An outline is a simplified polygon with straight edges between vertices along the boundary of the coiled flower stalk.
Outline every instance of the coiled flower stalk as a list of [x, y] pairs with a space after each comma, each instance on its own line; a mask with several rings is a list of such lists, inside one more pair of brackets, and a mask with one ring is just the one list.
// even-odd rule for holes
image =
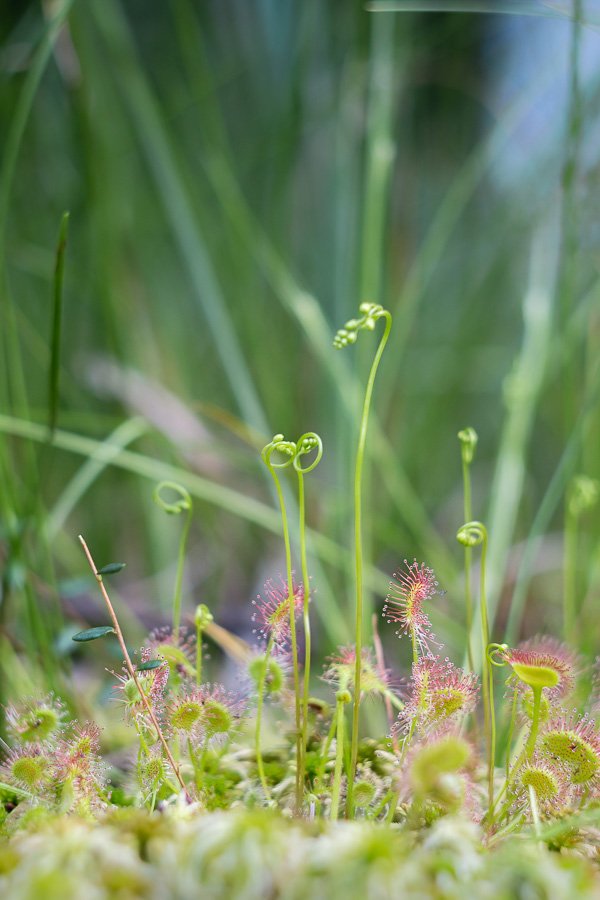
[[356, 666], [351, 749], [351, 763], [348, 781], [347, 812], [350, 817], [353, 812], [353, 784], [358, 755], [358, 749], [361, 667], [363, 635], [362, 630], [363, 606], [363, 558], [362, 535], [362, 477], [369, 415], [375, 378], [380, 361], [388, 339], [392, 324], [392, 315], [380, 305], [364, 301], [359, 308], [360, 318], [350, 320], [336, 333], [333, 343], [337, 350], [356, 343], [359, 332], [363, 330], [373, 331], [379, 319], [384, 319], [385, 323], [384, 331], [375, 354], [367, 382], [360, 423], [354, 480], [355, 535], [355, 571], [356, 589], [355, 622]]
[[481, 657], [482, 673], [482, 692], [484, 708], [484, 727], [488, 751], [488, 783], [489, 815], [493, 816], [494, 798], [494, 779], [496, 732], [493, 687], [492, 665], [488, 657], [489, 631], [485, 576], [486, 572], [486, 560], [488, 540], [487, 530], [480, 521], [472, 521], [463, 525], [458, 531], [456, 536], [459, 543], [468, 549], [481, 545], [480, 578]]

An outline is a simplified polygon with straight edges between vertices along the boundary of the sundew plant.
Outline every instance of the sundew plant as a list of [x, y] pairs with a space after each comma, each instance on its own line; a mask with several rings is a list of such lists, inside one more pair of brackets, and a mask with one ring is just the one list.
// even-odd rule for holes
[[319, 0], [168, 0], [164, 5], [118, 0], [38, 0], [0, 7], [0, 557], [0, 898], [274, 898], [592, 898], [600, 896], [600, 419], [599, 193], [600, 19], [592, 0], [324, 3]]

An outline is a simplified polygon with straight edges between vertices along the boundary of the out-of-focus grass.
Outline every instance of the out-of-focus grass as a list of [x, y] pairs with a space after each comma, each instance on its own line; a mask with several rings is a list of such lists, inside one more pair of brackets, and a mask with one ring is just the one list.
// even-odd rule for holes
[[[74, 538], [83, 531], [99, 560], [128, 559], [120, 585], [132, 615], [167, 620], [168, 581], [176, 552], [178, 528], [151, 505], [151, 480], [176, 476], [197, 498], [184, 607], [203, 601], [232, 629], [249, 632], [250, 601], [266, 576], [283, 569], [277, 517], [257, 451], [275, 432], [320, 431], [326, 447], [323, 464], [307, 484], [318, 653], [349, 637], [352, 618], [351, 477], [359, 403], [370, 347], [335, 353], [330, 337], [364, 298], [384, 303], [396, 318], [375, 398], [376, 416], [370, 440], [369, 587], [377, 609], [389, 574], [401, 558], [415, 556], [433, 565], [446, 592], [435, 627], [453, 654], [464, 649], [461, 551], [454, 539], [462, 508], [458, 429], [472, 424], [481, 435], [474, 470], [474, 512], [490, 529], [490, 603], [496, 614], [495, 639], [543, 629], [561, 633], [561, 558], [545, 535], [562, 532], [562, 497], [574, 472], [599, 477], [597, 420], [598, 279], [592, 220], [572, 213], [583, 190], [594, 192], [598, 159], [588, 116], [600, 99], [597, 80], [578, 81], [577, 23], [555, 22], [565, 33], [565, 65], [546, 58], [510, 107], [493, 106], [491, 83], [502, 63], [502, 18], [470, 15], [367, 12], [358, 4], [173, 0], [170, 4], [92, 0], [48, 6], [5, 10], [0, 111], [4, 141], [0, 179], [2, 402], [0, 469], [2, 584], [0, 627], [37, 676], [60, 688], [65, 667], [63, 626], [97, 612], [67, 582], [86, 571]], [[57, 437], [46, 445], [53, 254], [61, 213], [71, 211], [66, 267]], [[512, 156], [548, 91], [568, 85], [562, 138], [539, 151], [524, 174], [503, 183], [496, 170]], [[598, 594], [598, 509], [582, 518], [578, 576], [584, 631], [598, 635], [588, 599]], [[384, 634], [391, 663], [408, 655]], [[183, 405], [169, 407], [156, 385], [165, 386]], [[107, 358], [117, 375], [101, 391]], [[141, 377], [134, 392], [128, 388], [130, 371]]]

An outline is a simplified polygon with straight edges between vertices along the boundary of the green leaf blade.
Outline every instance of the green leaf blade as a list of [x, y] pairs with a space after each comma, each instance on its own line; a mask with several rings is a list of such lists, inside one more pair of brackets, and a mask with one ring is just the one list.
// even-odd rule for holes
[[103, 637], [107, 635], [116, 633], [114, 628], [111, 626], [98, 626], [78, 632], [77, 634], [73, 635], [72, 640], [76, 642], [86, 642], [95, 640]]
[[97, 575], [109, 575], [116, 574], [122, 570], [126, 565], [126, 563], [110, 563], [104, 566], [98, 570]]

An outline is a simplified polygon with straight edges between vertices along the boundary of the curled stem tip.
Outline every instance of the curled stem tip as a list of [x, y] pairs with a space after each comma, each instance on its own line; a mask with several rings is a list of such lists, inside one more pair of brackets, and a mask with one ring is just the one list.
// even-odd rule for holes
[[474, 428], [468, 427], [458, 432], [458, 438], [461, 444], [461, 452], [463, 463], [470, 464], [473, 460], [478, 440], [478, 435]]
[[459, 543], [466, 547], [475, 547], [487, 540], [487, 531], [484, 525], [478, 521], [472, 521], [465, 524], [457, 531], [456, 538]]
[[344, 326], [337, 331], [333, 341], [334, 348], [339, 349], [353, 344], [357, 341], [358, 333], [362, 330], [374, 331], [378, 318], [387, 317], [391, 322], [391, 314], [380, 305], [367, 302], [362, 302], [359, 307], [359, 312], [363, 314], [358, 318], [353, 318], [347, 321]]

